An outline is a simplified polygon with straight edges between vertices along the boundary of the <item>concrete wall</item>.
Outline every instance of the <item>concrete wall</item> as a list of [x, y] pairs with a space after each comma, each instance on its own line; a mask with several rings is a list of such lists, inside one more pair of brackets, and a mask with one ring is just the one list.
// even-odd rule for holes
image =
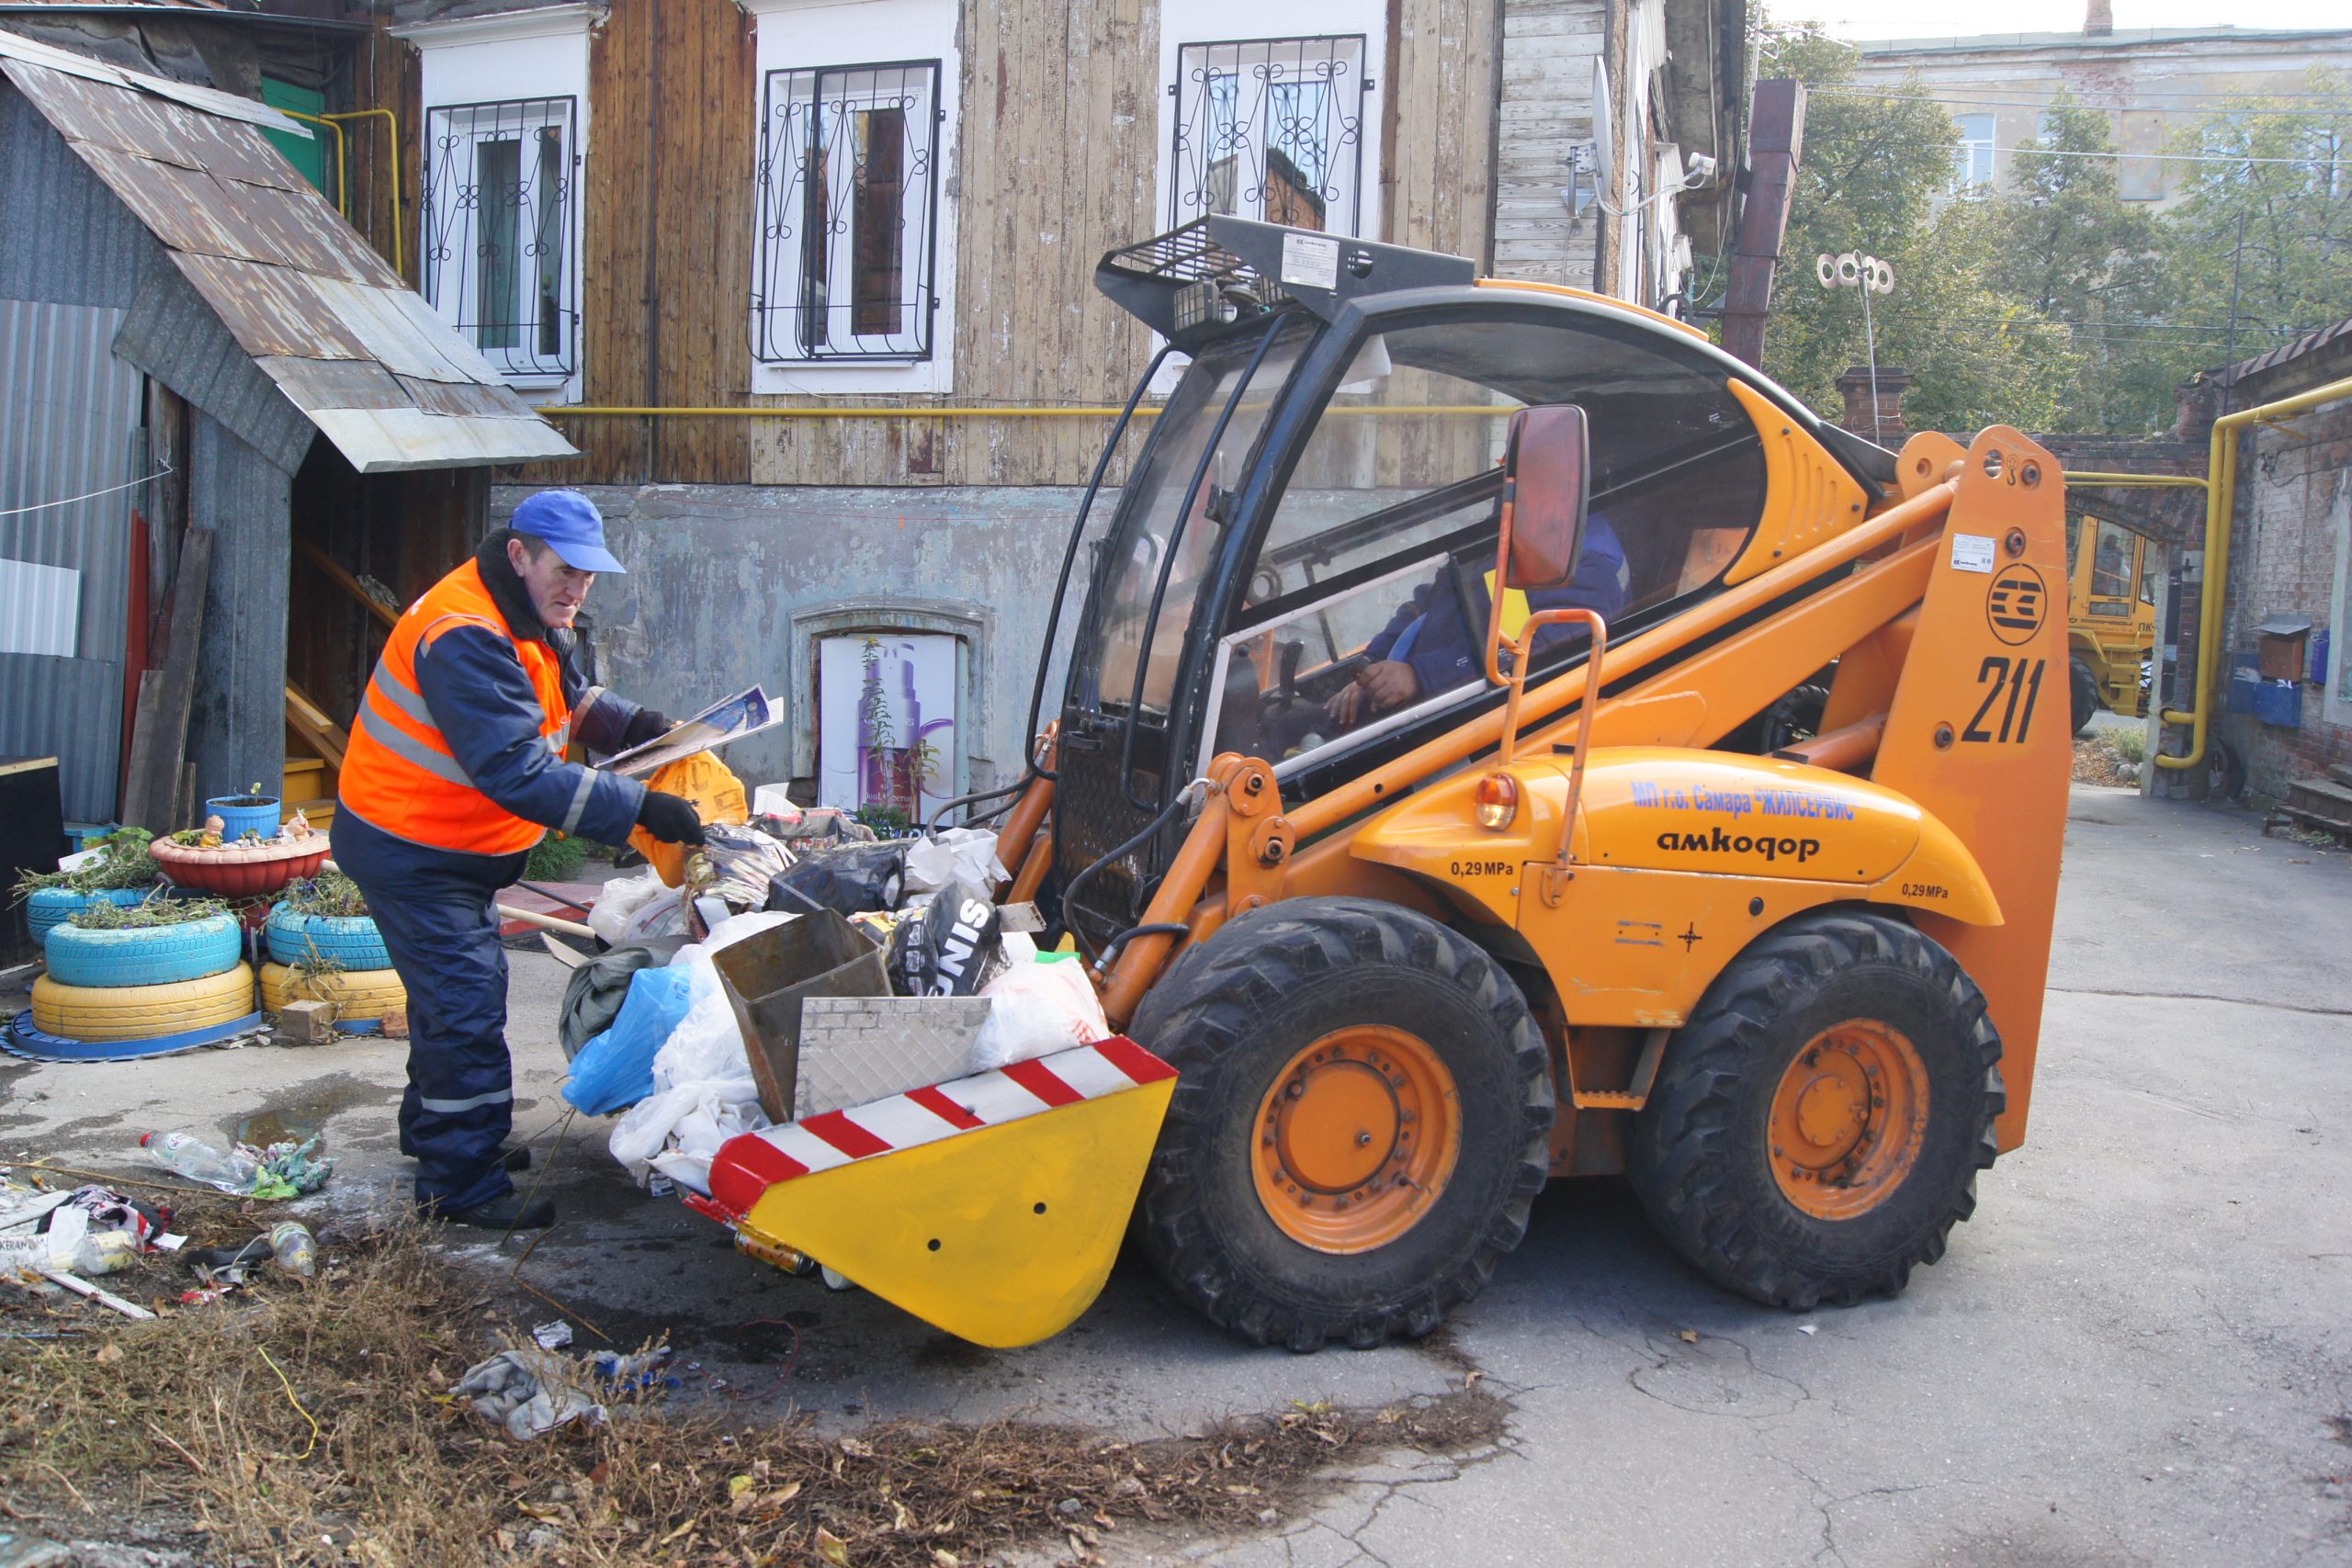
[[[625, 577], [600, 580], [589, 601], [602, 679], [617, 692], [677, 716], [755, 682], [786, 698], [791, 715], [784, 728], [729, 748], [725, 760], [750, 784], [802, 777], [813, 747], [815, 671], [792, 617], [839, 609], [847, 622], [827, 631], [906, 624], [900, 614], [969, 617], [973, 682], [962, 724], [970, 788], [1012, 782], [1023, 763], [1030, 694], [1063, 551], [1081, 491], [1042, 487], [870, 488], [661, 485], [582, 488], [605, 514], [608, 545], [630, 569]], [[494, 486], [491, 519], [500, 525], [531, 487]], [[1044, 719], [1057, 716], [1061, 672], [1057, 663], [1048, 685]], [[1098, 528], [1116, 499], [1106, 491], [1094, 513]], [[1066, 649], [1073, 626], [1066, 614], [1059, 641]]]

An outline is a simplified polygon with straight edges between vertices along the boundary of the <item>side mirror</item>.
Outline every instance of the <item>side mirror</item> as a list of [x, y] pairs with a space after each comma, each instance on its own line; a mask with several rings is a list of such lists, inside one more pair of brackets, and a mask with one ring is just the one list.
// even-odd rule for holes
[[1585, 410], [1573, 404], [1530, 406], [1511, 415], [1505, 449], [1499, 551], [1504, 557], [1505, 586], [1522, 590], [1558, 587], [1573, 579], [1577, 564], [1580, 536], [1589, 503], [1589, 433]]

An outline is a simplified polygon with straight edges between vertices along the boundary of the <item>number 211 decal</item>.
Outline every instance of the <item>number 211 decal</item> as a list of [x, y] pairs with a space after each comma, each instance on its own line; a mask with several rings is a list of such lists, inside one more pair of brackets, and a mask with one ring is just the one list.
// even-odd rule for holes
[[[2045, 660], [1986, 656], [1979, 668], [1978, 683], [1991, 686], [1960, 739], [1965, 743], [2025, 743], [2045, 671]], [[1986, 724], [1996, 705], [2000, 705], [1997, 733], [1986, 728]]]

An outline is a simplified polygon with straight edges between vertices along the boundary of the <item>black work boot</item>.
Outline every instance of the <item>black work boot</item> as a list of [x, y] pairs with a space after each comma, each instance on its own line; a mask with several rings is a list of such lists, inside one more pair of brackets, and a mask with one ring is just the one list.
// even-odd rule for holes
[[503, 1231], [548, 1228], [556, 1223], [556, 1212], [551, 1201], [543, 1198], [526, 1201], [519, 1192], [511, 1192], [502, 1197], [462, 1210], [446, 1208], [437, 1204], [424, 1206], [424, 1217], [485, 1229]]
[[532, 1162], [532, 1150], [526, 1145], [509, 1145], [501, 1150], [501, 1162], [503, 1169], [510, 1173], [519, 1173], [528, 1170]]

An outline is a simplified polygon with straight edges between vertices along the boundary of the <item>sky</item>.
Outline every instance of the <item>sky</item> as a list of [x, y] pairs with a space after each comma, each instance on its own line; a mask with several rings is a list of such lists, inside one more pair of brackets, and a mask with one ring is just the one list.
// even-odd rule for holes
[[[1817, 19], [1835, 36], [1859, 40], [1895, 38], [1939, 37], [2011, 32], [2073, 30], [2080, 28], [2083, 0], [1947, 0], [1924, 6], [1917, 0], [1766, 0], [1766, 7], [1774, 22]], [[2259, 28], [2352, 28], [2352, 5], [2346, 0], [2270, 0], [2259, 6], [2229, 4], [2222, 0], [2111, 0], [2118, 29], [2235, 25]]]

